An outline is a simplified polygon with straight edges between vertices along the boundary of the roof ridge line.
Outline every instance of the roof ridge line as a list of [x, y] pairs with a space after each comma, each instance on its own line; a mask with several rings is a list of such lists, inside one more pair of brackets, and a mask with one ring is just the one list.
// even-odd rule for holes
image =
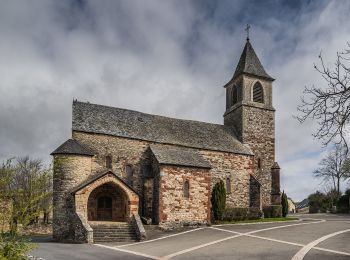
[[79, 101], [74, 101], [73, 104], [74, 106], [74, 103], [79, 103], [84, 104], [91, 105], [108, 108], [115, 109], [119, 109], [121, 110], [134, 112], [149, 116], [160, 117], [169, 119], [185, 121], [192, 122], [196, 122], [208, 124], [213, 125], [222, 126], [226, 127], [225, 125], [217, 123], [213, 123], [209, 122], [196, 120], [190, 119], [186, 119], [173, 117], [156, 114], [147, 113], [136, 110], [126, 108], [110, 106], [97, 104], [95, 103]]

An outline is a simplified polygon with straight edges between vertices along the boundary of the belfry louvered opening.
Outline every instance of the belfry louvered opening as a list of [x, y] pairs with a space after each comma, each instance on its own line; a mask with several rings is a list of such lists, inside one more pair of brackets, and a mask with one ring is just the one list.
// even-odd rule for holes
[[264, 103], [264, 95], [263, 88], [260, 82], [256, 82], [253, 87], [253, 101], [255, 102]]

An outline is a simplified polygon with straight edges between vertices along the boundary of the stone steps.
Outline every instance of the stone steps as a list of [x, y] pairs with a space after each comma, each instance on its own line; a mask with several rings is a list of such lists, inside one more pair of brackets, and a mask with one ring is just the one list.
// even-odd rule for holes
[[138, 240], [135, 229], [134, 228], [131, 224], [122, 222], [111, 222], [109, 223], [90, 223], [90, 225], [93, 230], [93, 238], [94, 242], [131, 242], [138, 241]]

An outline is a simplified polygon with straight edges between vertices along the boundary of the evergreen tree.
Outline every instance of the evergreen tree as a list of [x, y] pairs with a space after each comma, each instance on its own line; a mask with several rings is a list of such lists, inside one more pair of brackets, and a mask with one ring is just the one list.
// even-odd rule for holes
[[282, 209], [282, 216], [285, 217], [287, 216], [288, 212], [288, 198], [286, 194], [283, 192], [285, 191], [283, 191], [281, 199]]
[[225, 209], [226, 203], [226, 192], [224, 182], [221, 180], [220, 182], [216, 183], [213, 189], [212, 194], [211, 200], [214, 217], [215, 220], [222, 220], [222, 217]]

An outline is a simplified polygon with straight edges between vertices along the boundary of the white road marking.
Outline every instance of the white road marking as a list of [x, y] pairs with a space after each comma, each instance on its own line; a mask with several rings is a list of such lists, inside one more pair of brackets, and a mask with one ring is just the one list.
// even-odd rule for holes
[[[316, 240], [311, 242], [302, 248], [293, 256], [291, 260], [302, 260], [308, 252], [318, 244], [323, 241], [334, 236], [347, 232], [350, 232], [350, 229], [346, 229], [348, 230], [344, 230], [332, 233], [322, 237]], [[349, 253], [348, 255], [350, 255]]]
[[158, 260], [162, 259], [159, 257], [153, 256], [138, 252], [128, 250], [124, 249], [116, 248], [117, 247], [108, 246], [100, 244], [94, 244], [97, 246], [106, 248], [118, 251], [127, 253], [135, 255], [144, 257], [152, 259]]
[[[304, 247], [305, 245], [306, 244], [302, 244], [291, 242], [280, 240], [264, 237], [253, 235], [247, 235], [245, 236], [256, 238], [262, 239], [285, 244], [293, 245], [301, 247]], [[350, 253], [328, 249], [319, 247], [315, 247], [312, 249], [316, 249], [322, 251], [334, 253], [339, 254], [346, 255], [350, 255]]]
[[[231, 223], [225, 224], [220, 224], [212, 225], [216, 227], [229, 226], [237, 226], [254, 225], [259, 225], [268, 224], [285, 223], [299, 222], [304, 221], [301, 219], [297, 219], [299, 220], [295, 220], [283, 221], [284, 222], [279, 221], [263, 222], [246, 223], [235, 223], [229, 224]], [[320, 219], [309, 219], [312, 220], [322, 220]]]
[[[302, 247], [307, 246], [304, 244], [296, 243], [282, 240], [274, 239], [266, 237], [259, 236], [248, 234], [250, 233], [241, 233], [233, 231], [217, 228], [212, 227], [210, 228], [214, 229], [227, 232], [236, 234], [240, 234], [243, 236], [251, 237], [270, 241], [275, 242], [292, 245]], [[350, 253], [328, 249], [319, 247], [315, 247], [312, 249], [316, 249], [322, 251], [328, 252], [345, 255], [350, 255]]]
[[165, 236], [158, 238], [150, 240], [146, 240], [146, 241], [132, 243], [118, 246], [115, 247], [119, 248], [125, 247], [127, 246], [138, 245], [155, 241], [161, 240], [172, 237], [188, 233], [201, 230], [205, 228], [203, 226], [202, 228], [198, 228], [182, 232], [166, 236]]
[[343, 255], [350, 256], [350, 253], [341, 251], [334, 250], [323, 248], [317, 247], [312, 248], [315, 249], [322, 251], [329, 252], [337, 254], [341, 254]]
[[[326, 221], [324, 220], [319, 220], [321, 221], [304, 223], [293, 224], [281, 226], [267, 228], [253, 231], [245, 233], [241, 233], [233, 231], [222, 229], [222, 231], [225, 231], [236, 234], [236, 235], [229, 237], [223, 239], [217, 240], [207, 243], [193, 247], [179, 251], [162, 257], [162, 259], [169, 259], [175, 256], [176, 256], [190, 252], [195, 250], [225, 241], [231, 239], [244, 236], [245, 235], [252, 234], [263, 231], [281, 228], [293, 226], [305, 225], [319, 223]], [[211, 227], [209, 228], [220, 230], [219, 228]]]
[[327, 221], [325, 220], [318, 220], [320, 221], [312, 222], [303, 223], [293, 224], [285, 225], [281, 226], [277, 226], [268, 228], [262, 229], [257, 230], [246, 233], [244, 234], [253, 234], [264, 231], [272, 230], [282, 228], [294, 226], [307, 225], [311, 224], [315, 224]]
[[264, 237], [253, 235], [244, 235], [246, 236], [254, 238], [263, 239], [261, 240], [266, 240], [270, 241], [275, 242], [286, 244], [292, 245], [300, 247], [302, 247], [305, 245], [303, 244], [302, 244], [291, 242], [275, 239], [270, 238], [266, 237]]
[[242, 235], [244, 234], [244, 233], [233, 231], [219, 228], [215, 227], [209, 227], [210, 229], [219, 230], [217, 231], [222, 231], [226, 232], [231, 233]]
[[186, 249], [176, 252], [172, 254], [167, 255], [162, 257], [161, 259], [166, 260], [164, 259], [169, 259], [175, 256], [177, 256], [191, 251], [199, 249], [205, 247], [215, 244], [231, 239], [242, 236], [243, 235], [234, 235], [236, 236], [232, 236], [218, 240], [217, 240], [200, 245]]
[[[141, 244], [161, 240], [172, 237], [204, 229], [206, 228], [200, 228], [186, 231], [179, 233], [158, 238], [146, 241], [118, 246], [108, 246], [99, 244], [95, 244], [98, 246], [108, 248], [114, 250], [132, 254], [158, 260], [163, 259], [167, 259], [193, 251], [202, 248], [215, 244], [228, 240], [235, 238], [244, 236], [256, 238], [281, 243], [302, 247], [302, 248], [291, 260], [301, 260], [305, 256], [307, 252], [313, 248], [317, 250], [339, 254], [343, 255], [350, 256], [350, 253], [317, 247], [314, 246], [316, 245], [324, 240], [336, 235], [346, 232], [350, 232], [350, 229], [333, 233], [323, 237], [306, 245], [302, 244], [285, 241], [254, 235], [253, 234], [260, 232], [282, 228], [294, 226], [313, 224], [321, 223], [327, 221], [323, 219], [313, 219], [309, 218], [309, 220], [316, 220], [316, 222], [312, 222], [292, 224], [267, 228], [256, 230], [251, 231], [246, 233], [242, 233], [216, 227], [221, 226], [227, 226], [225, 225], [217, 225], [208, 228], [235, 234], [235, 235], [203, 244], [183, 250], [161, 257], [154, 256], [119, 248], [123, 247]], [[301, 258], [294, 258], [300, 252], [306, 252]]]

